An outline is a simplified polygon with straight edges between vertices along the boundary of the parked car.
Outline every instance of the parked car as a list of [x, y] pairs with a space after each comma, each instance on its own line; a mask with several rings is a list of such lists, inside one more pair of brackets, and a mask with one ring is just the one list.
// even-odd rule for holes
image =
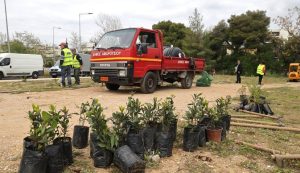
[[[90, 74], [90, 54], [85, 54], [79, 53], [79, 54], [82, 58], [83, 64], [81, 72], [81, 76], [89, 76]], [[54, 78], [58, 77], [56, 76], [61, 76], [60, 60], [57, 60], [55, 64], [49, 69], [49, 74]], [[73, 77], [73, 71], [72, 69], [71, 74]]]
[[29, 76], [35, 79], [44, 74], [43, 65], [43, 59], [41, 55], [33, 54], [28, 54], [8, 53], [1, 53], [0, 56], [0, 80], [4, 78], [5, 77], [16, 76], [27, 77]]

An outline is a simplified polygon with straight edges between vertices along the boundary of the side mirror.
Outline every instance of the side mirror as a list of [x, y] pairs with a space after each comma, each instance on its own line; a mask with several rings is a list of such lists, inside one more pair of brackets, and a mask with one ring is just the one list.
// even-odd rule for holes
[[4, 62], [0, 62], [0, 66], [4, 66]]
[[148, 49], [147, 48], [147, 44], [145, 43], [140, 43], [142, 44], [138, 44], [138, 55], [147, 54]]

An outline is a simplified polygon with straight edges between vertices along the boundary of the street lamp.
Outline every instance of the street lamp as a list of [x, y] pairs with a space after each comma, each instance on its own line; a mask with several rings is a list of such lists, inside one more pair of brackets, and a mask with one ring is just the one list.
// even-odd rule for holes
[[53, 26], [53, 46], [52, 44], [53, 52], [53, 61], [55, 64], [55, 53], [54, 40], [54, 30], [57, 29], [61, 29], [61, 27], [59, 27]]
[[83, 15], [89, 15], [94, 13], [79, 13], [79, 41], [78, 52], [81, 52], [81, 23], [80, 16]]
[[7, 37], [8, 51], [10, 54], [10, 42], [9, 37], [8, 26], [7, 13], [6, 4], [6, 0], [4, 0], [5, 11], [6, 23]]

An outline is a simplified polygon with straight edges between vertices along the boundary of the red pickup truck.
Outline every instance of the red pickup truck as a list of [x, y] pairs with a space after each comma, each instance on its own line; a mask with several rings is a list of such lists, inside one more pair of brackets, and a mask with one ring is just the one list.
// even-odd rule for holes
[[118, 90], [120, 86], [140, 86], [143, 93], [151, 93], [155, 91], [156, 87], [164, 81], [171, 83], [176, 82], [180, 82], [183, 89], [191, 88], [195, 74], [195, 73], [203, 71], [205, 64], [205, 60], [198, 58], [191, 58], [185, 57], [184, 53], [177, 47], [163, 47], [163, 33], [159, 30], [153, 30], [141, 28], [128, 28], [108, 32], [104, 34], [95, 48], [91, 53], [91, 73], [93, 81], [98, 82], [104, 82], [108, 90]]

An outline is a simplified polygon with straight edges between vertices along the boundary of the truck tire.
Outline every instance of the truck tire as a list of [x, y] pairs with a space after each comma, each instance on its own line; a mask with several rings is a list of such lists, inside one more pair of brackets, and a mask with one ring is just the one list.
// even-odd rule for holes
[[192, 73], [188, 73], [185, 78], [182, 78], [181, 81], [181, 87], [184, 89], [188, 89], [192, 87], [193, 80], [194, 76]]
[[33, 72], [32, 75], [32, 79], [38, 79], [39, 75], [38, 72]]
[[107, 89], [110, 90], [115, 91], [119, 89], [120, 85], [116, 84], [109, 83], [105, 83]]
[[147, 94], [149, 93], [153, 93], [155, 90], [157, 86], [158, 81], [157, 80], [157, 75], [156, 77], [155, 73], [151, 72], [148, 72], [145, 76], [141, 84], [141, 90], [142, 92]]
[[1, 81], [4, 77], [3, 73], [1, 71], [0, 73], [0, 79]]

